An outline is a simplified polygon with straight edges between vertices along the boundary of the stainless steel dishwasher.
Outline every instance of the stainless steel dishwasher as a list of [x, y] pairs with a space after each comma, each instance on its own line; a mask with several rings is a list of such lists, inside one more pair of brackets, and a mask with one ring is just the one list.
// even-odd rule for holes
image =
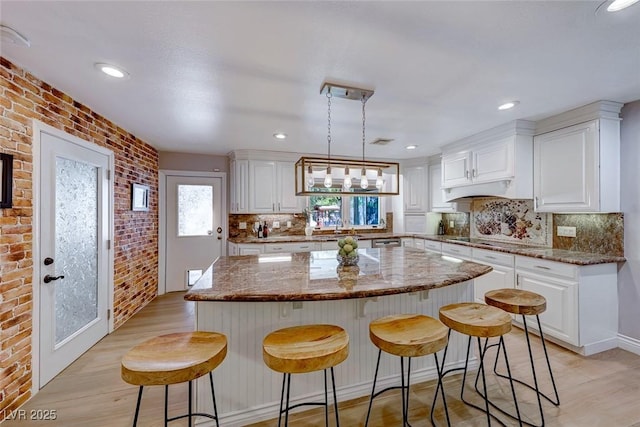
[[393, 247], [397, 247], [401, 246], [401, 238], [397, 237], [391, 237], [393, 238], [388, 238], [372, 239], [372, 240], [371, 244], [372, 248]]

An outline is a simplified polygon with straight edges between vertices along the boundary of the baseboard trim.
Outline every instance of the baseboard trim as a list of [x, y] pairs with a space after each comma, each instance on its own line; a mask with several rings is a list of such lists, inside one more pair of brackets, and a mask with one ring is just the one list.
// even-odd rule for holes
[[[240, 427], [249, 424], [276, 418], [279, 408], [279, 402], [275, 402], [258, 407], [248, 408], [244, 410], [220, 415], [220, 423], [228, 427]], [[373, 382], [373, 377], [370, 381], [337, 389], [338, 400], [343, 403], [355, 399], [370, 395]], [[411, 383], [415, 384], [437, 378], [435, 367], [413, 371], [411, 373]], [[294, 405], [301, 402], [310, 401], [324, 401], [324, 395], [322, 392], [297, 397], [291, 400], [290, 404]], [[376, 389], [381, 390], [386, 387], [399, 385], [399, 376], [394, 376], [379, 378], [377, 384]], [[198, 418], [195, 424], [199, 427], [207, 427], [216, 425], [214, 420]], [[445, 370], [464, 367], [464, 361], [456, 363], [446, 364]], [[476, 369], [478, 365], [477, 357], [469, 358], [469, 369]], [[332, 397], [330, 394], [329, 398], [331, 401]]]
[[640, 340], [630, 337], [624, 335], [618, 334], [618, 346], [622, 349], [633, 353], [640, 356]]

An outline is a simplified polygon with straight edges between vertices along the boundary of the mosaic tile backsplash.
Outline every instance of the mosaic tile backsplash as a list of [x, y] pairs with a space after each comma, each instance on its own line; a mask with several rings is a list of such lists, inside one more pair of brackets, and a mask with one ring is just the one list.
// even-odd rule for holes
[[496, 198], [475, 198], [472, 203], [470, 237], [495, 240], [503, 242], [518, 243], [530, 245], [552, 246], [552, 214], [534, 212], [533, 200], [516, 200]]

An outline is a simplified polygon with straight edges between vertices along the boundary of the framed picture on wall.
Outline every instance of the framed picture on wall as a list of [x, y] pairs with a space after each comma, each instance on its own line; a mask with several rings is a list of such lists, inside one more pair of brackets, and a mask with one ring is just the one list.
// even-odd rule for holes
[[13, 166], [13, 155], [2, 153], [0, 153], [0, 176], [1, 180], [0, 185], [0, 208], [12, 208], [12, 188]]
[[131, 210], [136, 211], [149, 211], [149, 186], [140, 184], [133, 183], [132, 186], [131, 206]]

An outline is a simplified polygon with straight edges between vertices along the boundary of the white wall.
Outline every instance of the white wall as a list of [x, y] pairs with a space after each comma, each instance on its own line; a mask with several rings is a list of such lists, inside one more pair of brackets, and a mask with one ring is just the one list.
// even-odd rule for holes
[[214, 171], [219, 172], [228, 172], [228, 156], [222, 156], [169, 152], [159, 152], [159, 169], [164, 170], [178, 170], [195, 171], [210, 172]]
[[622, 110], [621, 139], [621, 208], [624, 214], [624, 249], [627, 262], [621, 268], [618, 281], [619, 295], [619, 334], [640, 340], [640, 100], [625, 105]]

